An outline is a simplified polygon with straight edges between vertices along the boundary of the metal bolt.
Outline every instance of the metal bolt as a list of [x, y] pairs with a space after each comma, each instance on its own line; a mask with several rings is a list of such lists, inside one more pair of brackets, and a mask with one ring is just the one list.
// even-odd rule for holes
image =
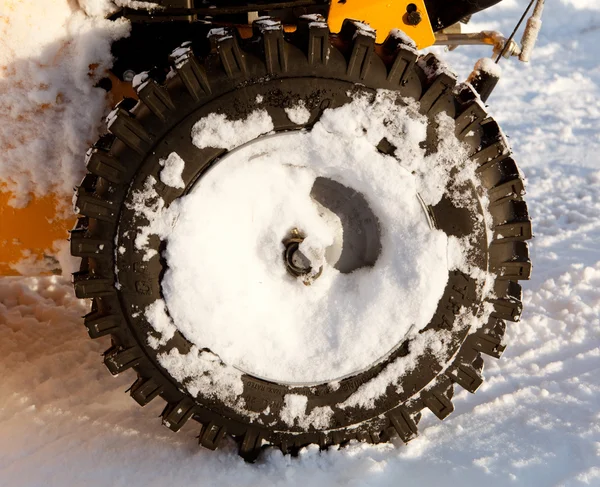
[[134, 81], [133, 80], [136, 74], [133, 70], [125, 70], [123, 74], [123, 81], [128, 82]]
[[283, 241], [285, 248], [283, 255], [286, 268], [289, 274], [295, 277], [300, 277], [303, 283], [308, 286], [322, 274], [322, 266], [317, 273], [313, 273], [310, 261], [299, 249], [300, 244], [305, 238], [303, 234], [295, 227], [290, 233], [290, 237], [289, 237]]
[[422, 17], [421, 13], [417, 10], [417, 6], [414, 3], [408, 4], [406, 9], [407, 11], [406, 19], [405, 23], [412, 26], [416, 26], [422, 21]]

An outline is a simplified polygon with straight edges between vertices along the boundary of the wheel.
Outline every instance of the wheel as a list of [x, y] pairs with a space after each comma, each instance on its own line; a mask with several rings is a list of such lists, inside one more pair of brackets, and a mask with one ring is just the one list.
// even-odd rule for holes
[[[92, 338], [110, 335], [113, 344], [103, 358], [112, 375], [133, 368], [138, 375], [129, 393], [142, 406], [160, 396], [166, 402], [161, 421], [176, 432], [191, 418], [201, 423], [200, 444], [214, 450], [226, 434], [238, 440], [240, 455], [251, 461], [269, 444], [291, 453], [312, 442], [325, 447], [355, 440], [377, 443], [399, 437], [405, 442], [415, 437], [422, 409], [427, 408], [442, 420], [451, 413], [454, 383], [473, 393], [482, 382], [482, 353], [499, 358], [504, 349], [505, 320], [518, 321], [521, 311], [521, 289], [517, 281], [528, 278], [531, 270], [526, 240], [532, 237], [523, 183], [503, 135], [468, 84], [459, 84], [434, 55], [419, 56], [403, 37], [392, 33], [382, 45], [375, 45], [374, 36], [363, 24], [347, 21], [339, 35], [330, 35], [325, 23], [313, 17], [302, 18], [296, 32], [287, 35], [276, 21], [262, 19], [254, 23], [253, 38], [244, 40], [224, 28], [210, 31], [211, 52], [202, 58], [194, 56], [191, 43], [173, 51], [172, 71], [161, 84], [144, 73], [135, 80], [140, 102], [124, 101], [107, 117], [108, 131], [87, 154], [88, 174], [77, 191], [75, 207], [81, 216], [71, 236], [72, 255], [84, 258], [74, 281], [76, 296], [93, 300], [84, 324]], [[268, 280], [269, 291], [261, 291], [258, 275]], [[268, 233], [260, 226], [269, 219]]]

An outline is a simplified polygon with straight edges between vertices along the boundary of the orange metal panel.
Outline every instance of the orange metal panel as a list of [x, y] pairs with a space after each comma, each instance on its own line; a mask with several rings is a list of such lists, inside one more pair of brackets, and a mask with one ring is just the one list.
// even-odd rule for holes
[[[331, 32], [337, 33], [341, 30], [343, 19], [350, 19], [364, 22], [376, 30], [376, 40], [379, 44], [384, 41], [391, 29], [397, 28], [405, 33], [417, 44], [417, 48], [421, 49], [433, 45], [435, 41], [435, 35], [423, 0], [332, 0], [329, 13], [328, 22]], [[420, 15], [421, 21], [416, 25], [408, 25], [407, 7], [412, 4], [416, 8], [416, 12]]]

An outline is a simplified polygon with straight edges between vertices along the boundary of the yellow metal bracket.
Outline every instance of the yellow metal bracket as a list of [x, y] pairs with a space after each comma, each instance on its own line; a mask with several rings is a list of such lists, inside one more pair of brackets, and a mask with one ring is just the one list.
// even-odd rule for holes
[[433, 45], [435, 41], [435, 35], [423, 0], [332, 0], [329, 13], [328, 20], [330, 31], [334, 33], [340, 33], [344, 19], [350, 19], [364, 22], [376, 30], [376, 42], [380, 43], [384, 41], [390, 31], [395, 28], [401, 30], [415, 42], [419, 50]]

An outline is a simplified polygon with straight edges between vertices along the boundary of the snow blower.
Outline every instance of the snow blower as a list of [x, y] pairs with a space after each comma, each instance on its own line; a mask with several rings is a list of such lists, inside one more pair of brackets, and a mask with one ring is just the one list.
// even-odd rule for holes
[[[240, 455], [252, 462], [264, 448], [274, 447], [291, 454], [312, 443], [323, 449], [355, 440], [372, 443], [413, 439], [424, 409], [443, 419], [452, 413], [455, 384], [474, 394], [482, 382], [483, 356], [501, 357], [507, 321], [518, 321], [522, 310], [520, 281], [532, 273], [527, 243], [532, 236], [522, 177], [499, 125], [487, 113], [485, 103], [500, 78], [499, 60], [513, 56], [528, 61], [540, 27], [543, 0], [531, 1], [519, 24], [533, 8], [521, 44], [494, 31], [462, 33], [470, 17], [500, 0], [362, 0], [217, 1], [162, 0], [120, 9], [111, 16], [131, 21], [131, 36], [113, 43], [114, 67], [99, 84], [117, 104], [106, 118], [106, 133], [86, 153], [87, 173], [73, 199], [77, 222], [70, 234], [71, 255], [81, 258], [81, 269], [72, 276], [76, 295], [92, 302], [84, 323], [91, 338], [110, 337], [103, 361], [113, 375], [132, 369], [138, 375], [128, 392], [141, 407], [158, 398], [166, 402], [161, 422], [174, 432], [196, 421], [200, 445], [214, 450], [227, 435], [238, 441]], [[23, 258], [54, 270], [53, 243], [61, 238], [71, 218], [56, 216], [65, 203], [52, 196], [32, 200], [25, 209], [8, 206], [9, 194], [2, 192], [0, 199], [2, 274], [16, 273]], [[454, 48], [474, 44], [489, 45], [493, 56], [479, 60], [467, 81], [461, 82], [436, 54], [422, 50], [438, 44]]]

